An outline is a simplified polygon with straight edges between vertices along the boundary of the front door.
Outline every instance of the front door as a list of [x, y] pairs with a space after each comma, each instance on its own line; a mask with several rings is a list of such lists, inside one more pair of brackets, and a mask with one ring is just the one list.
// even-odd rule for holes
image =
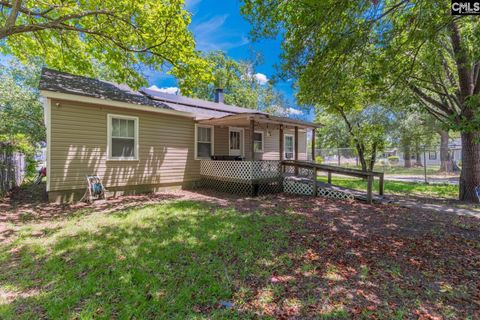
[[230, 128], [229, 131], [229, 155], [234, 156], [241, 156], [242, 154], [243, 138], [243, 131], [242, 129], [234, 128]]

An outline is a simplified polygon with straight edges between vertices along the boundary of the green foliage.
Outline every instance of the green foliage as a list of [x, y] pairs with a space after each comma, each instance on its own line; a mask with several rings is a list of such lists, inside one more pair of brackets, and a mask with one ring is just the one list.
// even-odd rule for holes
[[322, 125], [321, 127], [317, 128], [317, 137], [316, 142], [319, 148], [346, 148], [351, 147], [351, 137], [349, 133], [347, 125], [340, 115], [326, 112], [321, 112], [320, 109], [316, 116], [316, 122]]
[[29, 141], [32, 145], [41, 141], [45, 141], [46, 134], [44, 125], [43, 114], [43, 107], [39, 99], [39, 93], [37, 89], [38, 83], [38, 77], [40, 73], [40, 67], [36, 65], [23, 65], [15, 61], [11, 61], [9, 66], [0, 70], [0, 134], [6, 137], [6, 140], [19, 134], [27, 136]]
[[214, 90], [221, 87], [224, 91], [224, 97], [225, 103], [242, 107], [254, 109], [259, 109], [269, 113], [282, 114], [288, 108], [287, 103], [283, 95], [274, 89], [272, 83], [260, 84], [254, 76], [255, 72], [255, 63], [248, 61], [237, 61], [228, 57], [224, 52], [218, 51], [214, 51], [206, 54], [205, 59], [212, 68], [213, 78], [198, 79], [198, 77], [191, 77], [187, 76], [180, 79], [180, 87], [183, 94], [202, 99], [210, 100], [214, 100]]
[[315, 162], [318, 164], [322, 164], [324, 161], [323, 157], [321, 156], [316, 156], [315, 158]]
[[11, 61], [8, 67], [0, 70], [0, 141], [5, 141], [11, 143], [15, 151], [25, 154], [27, 176], [34, 174], [36, 164], [34, 158], [37, 144], [46, 139], [46, 132], [43, 117], [43, 108], [39, 98], [39, 93], [37, 89], [40, 66], [34, 65], [23, 65], [15, 61]]
[[400, 160], [398, 156], [389, 156], [388, 159], [389, 163], [393, 165], [397, 165], [398, 164]]
[[195, 42], [191, 33], [187, 28], [191, 20], [190, 13], [185, 10], [184, 0], [141, 0], [135, 1], [119, 0], [62, 1], [47, 0], [49, 1], [21, 1], [21, 10], [15, 12], [11, 5], [17, 1], [4, 1], [0, 9], [0, 53], [15, 55], [24, 63], [39, 57], [49, 67], [74, 73], [107, 79], [137, 87], [146, 84], [144, 76], [145, 67], [152, 70], [161, 71], [167, 70], [181, 77], [188, 75], [202, 79], [209, 78], [208, 65], [200, 57], [195, 48]]

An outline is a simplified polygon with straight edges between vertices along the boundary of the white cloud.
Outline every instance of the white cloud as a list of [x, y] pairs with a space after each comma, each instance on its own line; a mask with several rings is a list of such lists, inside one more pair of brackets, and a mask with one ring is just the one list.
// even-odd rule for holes
[[253, 75], [253, 76], [257, 82], [261, 85], [263, 85], [267, 84], [269, 80], [265, 74], [259, 73], [257, 73]]
[[194, 9], [195, 7], [199, 5], [202, 0], [186, 0], [185, 3], [185, 5], [188, 11], [189, 10]]
[[191, 27], [196, 43], [196, 48], [203, 51], [208, 51], [221, 50], [225, 51], [229, 49], [245, 45], [249, 42], [247, 36], [231, 30], [224, 26], [228, 18], [228, 14], [214, 16], [198, 23], [193, 23]]
[[303, 113], [301, 110], [295, 109], [291, 107], [289, 107], [286, 111], [289, 115], [293, 115], [298, 116], [302, 115]]
[[178, 87], [165, 87], [159, 88], [155, 85], [150, 86], [148, 89], [164, 93], [173, 94], [178, 94], [180, 90]]

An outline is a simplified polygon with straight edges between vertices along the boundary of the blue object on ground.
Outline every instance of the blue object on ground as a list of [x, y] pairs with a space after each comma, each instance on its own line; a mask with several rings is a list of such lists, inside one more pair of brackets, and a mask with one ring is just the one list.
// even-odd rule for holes
[[220, 306], [224, 308], [229, 309], [233, 308], [234, 304], [232, 302], [226, 301], [220, 301]]

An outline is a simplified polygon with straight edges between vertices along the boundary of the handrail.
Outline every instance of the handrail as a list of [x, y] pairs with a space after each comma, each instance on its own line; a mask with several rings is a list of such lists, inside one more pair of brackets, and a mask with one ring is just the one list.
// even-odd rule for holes
[[306, 168], [316, 168], [321, 171], [325, 171], [329, 172], [330, 171], [336, 173], [343, 173], [347, 176], [349, 173], [359, 175], [366, 177], [371, 176], [375, 176], [380, 177], [384, 175], [384, 172], [369, 171], [367, 172], [357, 169], [338, 167], [329, 165], [325, 165], [308, 162], [304, 161], [284, 160], [281, 164], [292, 166], [296, 166]]
[[[297, 173], [298, 168], [308, 168], [313, 169], [314, 173], [314, 181], [316, 181], [317, 171], [324, 171], [328, 172], [328, 183], [331, 184], [332, 173], [337, 173], [343, 175], [354, 176], [356, 177], [367, 178], [368, 182], [367, 187], [367, 202], [371, 204], [373, 199], [372, 192], [374, 176], [379, 178], [379, 193], [382, 197], [384, 193], [384, 173], [382, 172], [369, 171], [367, 172], [361, 170], [355, 169], [338, 167], [313, 163], [311, 162], [303, 161], [283, 160], [282, 163], [283, 166], [294, 166]], [[314, 184], [314, 188], [316, 189], [316, 184]]]

